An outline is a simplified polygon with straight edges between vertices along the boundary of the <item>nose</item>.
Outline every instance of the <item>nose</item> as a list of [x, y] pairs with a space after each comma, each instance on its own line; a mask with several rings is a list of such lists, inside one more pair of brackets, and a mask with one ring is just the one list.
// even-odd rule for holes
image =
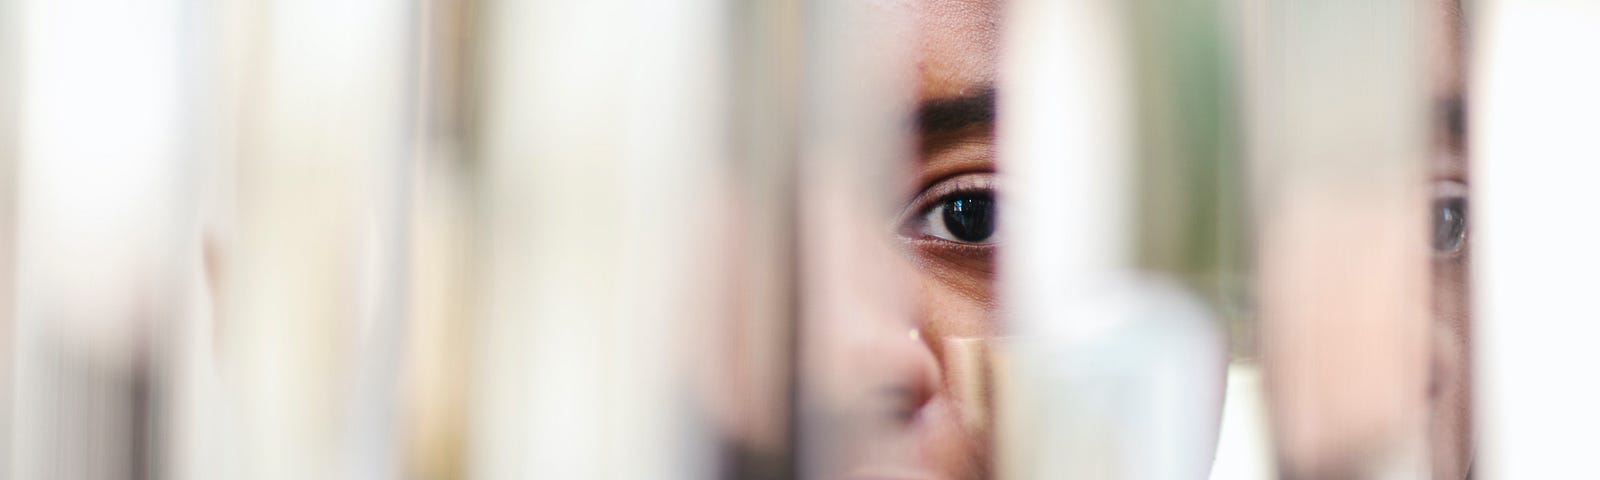
[[941, 375], [936, 358], [920, 329], [912, 328], [905, 332], [885, 338], [886, 343], [884, 351], [890, 380], [884, 387], [881, 393], [890, 406], [894, 420], [905, 424], [915, 422], [920, 412], [933, 400], [941, 383]]

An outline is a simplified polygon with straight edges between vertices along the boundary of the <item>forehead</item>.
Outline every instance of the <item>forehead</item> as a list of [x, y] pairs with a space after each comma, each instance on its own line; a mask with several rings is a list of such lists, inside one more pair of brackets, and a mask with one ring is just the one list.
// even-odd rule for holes
[[1001, 5], [999, 0], [914, 0], [911, 9], [916, 20], [917, 65], [920, 96], [924, 98], [948, 98], [968, 95], [993, 83], [996, 79], [1000, 38]]
[[1435, 91], [1441, 93], [1456, 93], [1462, 86], [1464, 74], [1463, 56], [1466, 33], [1465, 21], [1459, 0], [1427, 0], [1427, 8], [1424, 12], [1429, 20], [1429, 42], [1431, 65]]

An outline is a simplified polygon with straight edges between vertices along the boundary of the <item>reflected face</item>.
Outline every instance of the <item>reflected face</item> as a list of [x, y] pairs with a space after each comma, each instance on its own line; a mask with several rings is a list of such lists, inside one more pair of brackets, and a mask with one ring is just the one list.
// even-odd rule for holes
[[1469, 288], [1470, 242], [1466, 136], [1465, 22], [1459, 0], [1429, 0], [1431, 9], [1433, 61], [1432, 88], [1436, 110], [1435, 114], [1432, 167], [1434, 204], [1431, 209], [1433, 250], [1432, 303], [1435, 323], [1429, 398], [1432, 410], [1429, 423], [1434, 478], [1454, 480], [1466, 478], [1472, 461], [1471, 342], [1471, 320]]
[[[1295, 345], [1291, 336], [1262, 335], [1262, 350], [1291, 345], [1301, 347], [1298, 367], [1321, 367], [1321, 378], [1346, 378], [1357, 381], [1390, 376], [1365, 388], [1304, 382], [1308, 368], [1282, 373], [1280, 397], [1302, 402], [1280, 401], [1274, 426], [1279, 428], [1280, 468], [1302, 478], [1347, 478], [1373, 461], [1375, 453], [1372, 432], [1397, 424], [1394, 418], [1425, 418], [1433, 479], [1467, 479], [1472, 461], [1472, 420], [1471, 323], [1469, 277], [1472, 247], [1468, 191], [1464, 59], [1464, 24], [1459, 0], [1420, 0], [1428, 39], [1429, 98], [1423, 99], [1433, 106], [1427, 157], [1415, 160], [1428, 166], [1431, 203], [1428, 214], [1431, 254], [1416, 260], [1429, 266], [1429, 313], [1421, 341], [1387, 353], [1406, 355], [1406, 359], [1384, 358], [1382, 371], [1358, 364], [1380, 356], [1372, 353], [1369, 341], [1335, 350], [1338, 329], [1324, 328]], [[1339, 402], [1339, 394], [1381, 392], [1386, 388], [1405, 396], [1405, 403], [1370, 409], [1373, 397]], [[1411, 351], [1427, 351], [1427, 370], [1411, 375]], [[1346, 408], [1316, 411], [1301, 405], [1324, 403]], [[1412, 392], [1426, 392], [1425, 402], [1411, 402]], [[1287, 424], [1298, 437], [1282, 432]], [[1410, 265], [1413, 253], [1402, 257]], [[1299, 391], [1313, 391], [1296, 398]]]

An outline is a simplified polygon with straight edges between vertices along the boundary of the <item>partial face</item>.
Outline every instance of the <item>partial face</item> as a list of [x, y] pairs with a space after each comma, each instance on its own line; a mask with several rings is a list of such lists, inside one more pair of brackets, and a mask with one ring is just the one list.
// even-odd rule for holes
[[857, 478], [924, 478], [963, 479], [988, 477], [990, 451], [987, 396], [981, 375], [983, 340], [999, 335], [1003, 329], [997, 319], [994, 282], [996, 251], [1003, 235], [996, 231], [998, 220], [994, 130], [994, 95], [999, 41], [999, 3], [991, 0], [926, 0], [914, 2], [882, 2], [914, 18], [906, 40], [914, 46], [915, 154], [906, 169], [910, 180], [899, 190], [900, 206], [891, 234], [899, 279], [911, 286], [911, 321], [902, 330], [885, 334], [874, 350], [875, 362], [896, 368], [888, 383], [896, 386], [899, 416], [875, 450], [849, 472]]
[[1432, 165], [1434, 205], [1431, 210], [1433, 225], [1433, 279], [1434, 343], [1432, 377], [1429, 389], [1431, 412], [1429, 427], [1435, 479], [1466, 479], [1472, 458], [1471, 320], [1469, 286], [1470, 253], [1467, 200], [1466, 106], [1464, 102], [1466, 81], [1464, 74], [1466, 30], [1459, 0], [1428, 0], [1432, 23], [1433, 94], [1436, 107]]

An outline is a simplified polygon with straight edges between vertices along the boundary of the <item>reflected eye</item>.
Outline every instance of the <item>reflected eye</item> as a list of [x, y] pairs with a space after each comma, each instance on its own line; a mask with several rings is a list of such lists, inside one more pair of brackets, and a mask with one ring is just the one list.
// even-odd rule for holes
[[1435, 252], [1439, 254], [1452, 254], [1458, 252], [1466, 241], [1466, 204], [1463, 198], [1437, 200], [1433, 207], [1433, 247]]
[[994, 197], [992, 192], [960, 192], [944, 196], [923, 214], [918, 232], [923, 235], [961, 243], [982, 244], [994, 242], [997, 219]]
[[1467, 203], [1465, 195], [1465, 187], [1455, 182], [1449, 182], [1440, 186], [1430, 213], [1433, 229], [1432, 245], [1435, 254], [1448, 256], [1459, 253], [1466, 244], [1468, 232], [1467, 215]]

